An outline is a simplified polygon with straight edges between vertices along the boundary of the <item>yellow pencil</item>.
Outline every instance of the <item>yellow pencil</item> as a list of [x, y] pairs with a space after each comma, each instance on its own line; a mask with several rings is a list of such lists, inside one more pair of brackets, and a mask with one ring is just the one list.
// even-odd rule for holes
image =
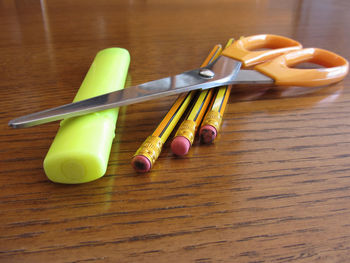
[[[161, 151], [163, 145], [171, 133], [193, 98], [195, 97], [196, 91], [191, 91], [191, 92], [180, 95], [172, 106], [169, 111], [155, 130], [143, 143], [136, 152], [133, 158], [131, 163], [135, 170], [141, 173], [148, 172], [152, 167], [154, 163], [157, 159]], [[215, 55], [217, 50], [219, 46], [217, 45], [210, 53], [205, 61], [209, 61]]]
[[[183, 155], [187, 154], [194, 140], [195, 135], [198, 127], [201, 122], [209, 104], [214, 93], [214, 89], [209, 89], [201, 91], [189, 113], [185, 120], [181, 124], [179, 127], [171, 144], [171, 148], [173, 153], [177, 155]], [[217, 45], [215, 49], [215, 55], [209, 60], [203, 61], [205, 62], [200, 66], [203, 67], [207, 65], [217, 58], [220, 54], [222, 50], [221, 46]]]
[[[209, 107], [206, 115], [201, 126], [199, 134], [200, 136], [201, 142], [206, 143], [212, 143], [216, 137], [220, 127], [222, 119], [227, 103], [231, 90], [231, 86], [222, 86], [224, 87], [217, 88], [215, 92], [214, 97]], [[226, 47], [232, 44], [233, 40], [234, 39], [230, 39], [227, 44]]]

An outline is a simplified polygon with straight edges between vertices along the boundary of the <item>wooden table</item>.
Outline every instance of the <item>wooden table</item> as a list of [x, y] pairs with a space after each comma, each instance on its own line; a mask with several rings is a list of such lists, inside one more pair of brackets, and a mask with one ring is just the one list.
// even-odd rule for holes
[[184, 158], [174, 158], [167, 144], [150, 173], [138, 176], [131, 168], [130, 159], [139, 146], [153, 130], [175, 100], [175, 96], [121, 108], [107, 172], [103, 178], [90, 183], [78, 185], [62, 185], [53, 183], [47, 179], [42, 167], [43, 160], [58, 128], [58, 122], [25, 129], [12, 129], [6, 126], [9, 120], [22, 115], [71, 102], [98, 50], [113, 46], [127, 48], [131, 55], [128, 85], [137, 84], [198, 67], [215, 44], [225, 43], [228, 38], [264, 33], [280, 34], [298, 40], [306, 47], [322, 47], [350, 58], [350, 7], [347, 0], [279, 1], [184, 1], [178, 0], [170, 1], [67, 1], [21, 1], [1, 0], [0, 5], [0, 98], [1, 102], [0, 167], [0, 262], [350, 262], [350, 105], [349, 78], [338, 84], [323, 88], [258, 89], [254, 87], [233, 90], [226, 111], [220, 134], [214, 144], [207, 146], [197, 143]]

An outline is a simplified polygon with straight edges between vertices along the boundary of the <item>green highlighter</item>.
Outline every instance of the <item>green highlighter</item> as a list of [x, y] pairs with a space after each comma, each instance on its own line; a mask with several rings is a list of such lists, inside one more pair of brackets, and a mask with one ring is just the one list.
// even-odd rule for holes
[[[68, 119], [61, 121], [59, 130], [44, 160], [44, 169], [47, 176], [53, 182], [68, 184], [76, 184], [88, 182], [95, 180], [103, 176], [106, 171], [111, 148], [114, 137], [119, 108], [115, 108]], [[124, 88], [126, 78], [130, 61], [130, 56], [127, 50], [120, 48], [108, 48], [98, 52], [84, 80], [73, 101], [74, 102], [122, 89]]]

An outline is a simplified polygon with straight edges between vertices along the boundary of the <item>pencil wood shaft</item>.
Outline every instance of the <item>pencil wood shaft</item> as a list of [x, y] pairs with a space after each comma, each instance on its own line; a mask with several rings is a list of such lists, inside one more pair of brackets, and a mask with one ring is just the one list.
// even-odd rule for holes
[[[179, 120], [194, 97], [195, 97], [196, 91], [192, 91], [188, 93], [181, 94], [174, 103], [168, 112], [164, 117], [153, 133], [146, 140], [139, 148], [136, 152], [134, 156], [143, 156], [147, 158], [150, 164], [151, 168], [157, 159], [161, 151], [163, 145], [175, 127]], [[219, 51], [221, 51], [221, 45], [216, 45], [205, 60], [202, 65], [206, 65], [212, 61], [218, 56]], [[140, 164], [136, 163], [132, 162], [134, 167], [136, 167]]]
[[[197, 91], [192, 91], [188, 93], [181, 94], [174, 103], [168, 112], [164, 117], [153, 133], [152, 135], [154, 136], [158, 136], [162, 139], [163, 143], [165, 142], [172, 131], [176, 125], [178, 121], [177, 116], [182, 116], [183, 113], [187, 106], [183, 111], [178, 109], [184, 102], [186, 106], [190, 105], [188, 101], [184, 101], [186, 97], [186, 96], [190, 96], [192, 99], [195, 95]], [[212, 50], [208, 56], [204, 61], [201, 66], [202, 67], [207, 65], [215, 59], [216, 59], [221, 52], [222, 49], [220, 45], [216, 45]]]
[[[215, 89], [208, 90], [203, 90], [196, 99], [194, 103], [192, 108], [187, 117], [181, 124], [176, 133], [174, 137], [181, 136], [187, 139], [190, 143], [191, 146], [193, 143], [197, 129], [200, 124], [201, 123], [210, 103], [213, 105], [213, 103], [211, 103], [214, 93], [216, 93]], [[233, 40], [232, 38], [226, 42], [225, 48], [232, 44]], [[221, 55], [222, 49], [217, 52], [217, 56]], [[214, 60], [217, 57], [213, 57]], [[204, 62], [202, 66], [205, 66]], [[207, 62], [210, 63], [210, 61]]]
[[[203, 120], [201, 127], [201, 133], [205, 130], [207, 131], [203, 133], [207, 134], [203, 137], [204, 134], [200, 134], [203, 142], [208, 143], [213, 141], [217, 135], [218, 131], [219, 131], [223, 116], [227, 103], [231, 90], [231, 86], [227, 86], [216, 88], [214, 95], [207, 112]], [[202, 127], [208, 127], [209, 126], [213, 127], [209, 129], [215, 129], [208, 132], [213, 136], [207, 136], [208, 131], [206, 128], [202, 131]], [[230, 38], [225, 47], [226, 48], [232, 44], [234, 39]], [[204, 141], [203, 138], [207, 138]]]

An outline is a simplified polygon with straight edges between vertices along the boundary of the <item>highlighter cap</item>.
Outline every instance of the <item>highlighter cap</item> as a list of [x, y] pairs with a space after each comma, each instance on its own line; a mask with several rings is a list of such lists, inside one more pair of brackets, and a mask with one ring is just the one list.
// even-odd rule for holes
[[[60, 127], [52, 144], [44, 160], [44, 169], [47, 176], [51, 181], [60, 183], [71, 184], [75, 184], [89, 182], [97, 179], [103, 176], [107, 169], [108, 161], [113, 140], [115, 136], [115, 128], [119, 109], [115, 108], [102, 111], [64, 120], [60, 123]], [[122, 89], [124, 86], [127, 74], [130, 58], [128, 51], [120, 48], [109, 48], [98, 52], [82, 84], [73, 101], [74, 102]]]

